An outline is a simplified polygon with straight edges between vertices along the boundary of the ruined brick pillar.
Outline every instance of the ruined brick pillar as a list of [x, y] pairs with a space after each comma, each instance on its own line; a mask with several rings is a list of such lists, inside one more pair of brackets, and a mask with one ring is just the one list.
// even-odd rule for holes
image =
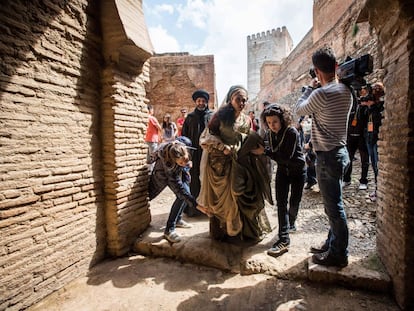
[[414, 140], [413, 133], [414, 123], [413, 119], [414, 113], [414, 80], [413, 76], [414, 60], [414, 42], [413, 38], [414, 26], [412, 22], [414, 15], [414, 4], [411, 0], [399, 1], [382, 1], [368, 0], [359, 18], [359, 22], [367, 20], [377, 30], [379, 37], [379, 44], [382, 54], [382, 65], [386, 73], [384, 80], [386, 90], [384, 118], [380, 133], [381, 139], [379, 146], [380, 167], [378, 189], [377, 238], [377, 249], [380, 257], [393, 281], [394, 293], [398, 303], [404, 310], [414, 310], [414, 217]]
[[103, 87], [102, 92], [102, 130], [105, 212], [108, 233], [107, 240], [109, 254], [115, 256], [123, 255], [128, 251], [138, 235], [146, 229], [151, 219], [147, 195], [148, 175], [146, 164], [146, 153], [145, 136], [148, 114], [146, 106], [147, 102], [144, 84], [149, 81], [149, 67], [146, 61], [152, 54], [152, 47], [143, 16], [142, 1], [109, 0], [103, 2], [101, 11], [105, 65], [102, 78]]

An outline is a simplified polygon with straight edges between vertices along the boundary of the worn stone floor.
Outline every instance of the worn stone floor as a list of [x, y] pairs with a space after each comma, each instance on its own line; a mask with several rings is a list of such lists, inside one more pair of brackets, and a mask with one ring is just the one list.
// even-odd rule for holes
[[152, 222], [148, 229], [137, 241], [129, 256], [104, 262], [93, 268], [88, 276], [78, 279], [31, 308], [30, 310], [192, 310], [198, 309], [206, 310], [399, 310], [390, 294], [390, 281], [376, 255], [375, 240], [376, 203], [372, 203], [368, 198], [368, 193], [373, 187], [372, 181], [367, 191], [358, 190], [359, 161], [356, 161], [352, 184], [344, 189], [344, 197], [350, 232], [350, 265], [343, 269], [327, 268], [312, 264], [310, 260], [309, 247], [325, 239], [328, 225], [319, 193], [311, 190], [305, 190], [297, 223], [298, 231], [291, 235], [291, 247], [289, 252], [278, 258], [267, 256], [266, 251], [277, 237], [277, 215], [274, 208], [267, 204], [266, 213], [273, 230], [260, 243], [253, 245], [241, 245], [237, 243], [225, 243], [212, 241], [209, 237], [208, 218], [204, 217], [184, 218], [194, 226], [190, 229], [176, 229], [183, 237], [183, 241], [172, 245], [162, 238], [163, 230], [174, 195], [168, 188], [151, 203]]

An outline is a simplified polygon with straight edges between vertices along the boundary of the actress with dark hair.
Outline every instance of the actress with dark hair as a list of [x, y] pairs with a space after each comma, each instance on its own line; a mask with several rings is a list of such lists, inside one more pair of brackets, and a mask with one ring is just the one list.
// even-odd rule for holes
[[276, 104], [266, 106], [261, 115], [262, 123], [267, 127], [265, 138], [269, 144], [265, 150], [265, 154], [277, 162], [276, 178], [275, 182], [278, 217], [278, 239], [268, 251], [267, 253], [273, 257], [277, 257], [287, 252], [289, 248], [290, 242], [289, 231], [296, 231], [295, 223], [298, 212], [306, 177], [305, 160], [302, 143], [298, 131], [295, 126], [292, 126], [292, 118], [289, 110]]
[[265, 229], [264, 198], [271, 202], [270, 181], [265, 167], [264, 144], [260, 136], [255, 132], [251, 130], [250, 118], [243, 112], [247, 101], [247, 91], [243, 86], [235, 85], [230, 88], [225, 101], [220, 108], [213, 116], [208, 126], [200, 137], [200, 144], [204, 150], [201, 163], [201, 190], [197, 200], [199, 209], [210, 216], [210, 235], [216, 239], [222, 239], [230, 236], [257, 241], [262, 240]]

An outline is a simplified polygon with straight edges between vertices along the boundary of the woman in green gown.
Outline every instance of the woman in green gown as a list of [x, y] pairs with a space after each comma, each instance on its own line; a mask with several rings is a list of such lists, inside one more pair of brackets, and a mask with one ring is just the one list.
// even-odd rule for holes
[[201, 191], [197, 199], [200, 210], [210, 216], [210, 235], [216, 239], [221, 239], [227, 236], [239, 236], [242, 240], [251, 239], [257, 241], [261, 240], [265, 231], [271, 231], [264, 213], [265, 199], [272, 203], [269, 177], [267, 171], [263, 140], [257, 133], [251, 130], [250, 118], [243, 111], [247, 102], [247, 91], [243, 86], [235, 85], [230, 88], [226, 97], [226, 101], [214, 115], [200, 138], [200, 144], [204, 150], [200, 166]]

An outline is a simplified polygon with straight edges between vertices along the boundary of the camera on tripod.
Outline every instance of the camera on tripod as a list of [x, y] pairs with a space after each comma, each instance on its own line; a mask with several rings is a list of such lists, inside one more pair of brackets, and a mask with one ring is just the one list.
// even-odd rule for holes
[[373, 72], [373, 59], [370, 54], [366, 54], [356, 59], [354, 59], [348, 56], [344, 62], [339, 65], [337, 72], [340, 82], [352, 87], [357, 90], [366, 84], [364, 77], [369, 74]]

